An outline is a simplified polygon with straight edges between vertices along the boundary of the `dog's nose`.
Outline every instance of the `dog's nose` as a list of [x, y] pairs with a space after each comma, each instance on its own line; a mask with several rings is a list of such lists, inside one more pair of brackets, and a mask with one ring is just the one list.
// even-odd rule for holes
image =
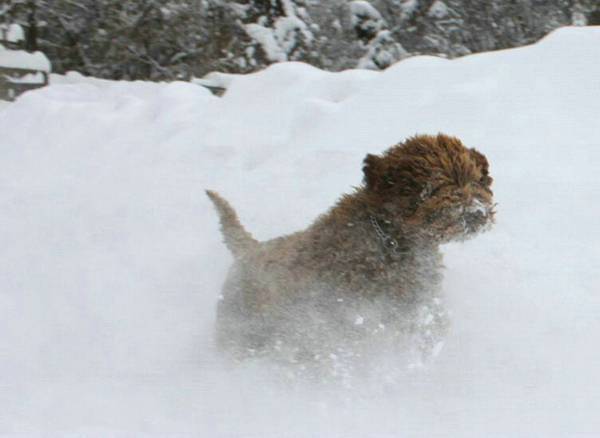
[[481, 201], [477, 199], [473, 199], [465, 209], [465, 213], [468, 215], [481, 215], [485, 216], [487, 215], [489, 211], [489, 207], [487, 206]]
[[478, 200], [474, 200], [469, 206], [465, 208], [464, 215], [464, 219], [467, 226], [470, 230], [474, 230], [484, 225], [487, 221], [490, 214], [490, 208], [488, 207], [482, 202]]
[[478, 212], [465, 213], [464, 217], [466, 222], [469, 227], [473, 228], [483, 224], [486, 220], [486, 214], [480, 211], [476, 211]]

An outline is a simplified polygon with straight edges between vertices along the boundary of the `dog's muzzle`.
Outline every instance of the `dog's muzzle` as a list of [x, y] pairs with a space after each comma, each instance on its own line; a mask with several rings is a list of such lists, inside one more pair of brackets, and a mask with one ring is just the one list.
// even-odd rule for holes
[[494, 213], [494, 206], [489, 206], [478, 200], [474, 200], [469, 206], [464, 209], [463, 215], [465, 230], [465, 232], [470, 233], [477, 232], [491, 225]]

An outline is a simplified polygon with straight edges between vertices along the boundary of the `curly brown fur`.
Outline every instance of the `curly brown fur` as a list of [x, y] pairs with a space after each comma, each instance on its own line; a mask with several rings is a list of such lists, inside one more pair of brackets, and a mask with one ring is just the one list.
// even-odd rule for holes
[[[437, 320], [439, 331], [443, 331], [443, 310], [433, 310], [439, 302], [442, 263], [438, 245], [453, 240], [463, 240], [490, 226], [494, 216], [491, 186], [487, 160], [479, 151], [467, 148], [456, 138], [440, 134], [436, 136], [419, 135], [392, 147], [379, 156], [368, 154], [363, 162], [364, 182], [353, 193], [345, 195], [329, 210], [304, 231], [258, 243], [242, 227], [234, 211], [225, 200], [213, 192], [207, 192], [219, 211], [226, 244], [234, 255], [235, 260], [224, 286], [217, 316], [217, 340], [222, 347], [239, 352], [277, 347], [282, 339], [293, 339], [296, 355], [314, 355], [330, 331], [345, 326], [343, 334], [351, 343], [359, 338], [364, 325], [356, 316], [375, 309], [377, 324], [369, 328], [395, 326], [401, 331], [422, 331], [425, 343], [431, 347], [435, 337], [433, 326], [425, 328], [416, 315], [424, 308], [431, 310], [433, 316], [425, 321]], [[374, 221], [384, 235], [394, 239], [398, 245], [390, 248], [375, 231]]]

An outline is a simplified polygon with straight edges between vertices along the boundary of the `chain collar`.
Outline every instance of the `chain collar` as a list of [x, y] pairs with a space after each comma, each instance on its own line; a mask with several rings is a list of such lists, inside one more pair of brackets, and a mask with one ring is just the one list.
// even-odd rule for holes
[[394, 254], [404, 254], [408, 252], [401, 250], [399, 246], [398, 241], [391, 236], [385, 233], [379, 224], [374, 216], [370, 215], [369, 219], [378, 237], [382, 243], [384, 248], [388, 251]]

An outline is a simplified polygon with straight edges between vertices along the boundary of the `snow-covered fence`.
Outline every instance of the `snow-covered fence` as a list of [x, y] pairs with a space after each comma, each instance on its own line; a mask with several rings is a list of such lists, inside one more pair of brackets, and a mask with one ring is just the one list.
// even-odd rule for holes
[[48, 85], [48, 73], [44, 71], [19, 68], [12, 68], [0, 66], [0, 100], [7, 100], [12, 101], [18, 96], [26, 91], [42, 87]]
[[15, 50], [23, 50], [25, 45], [25, 36], [23, 28], [17, 24], [4, 24], [0, 23], [0, 42], [6, 49]]
[[26, 91], [33, 89], [42, 87], [48, 84], [48, 75], [51, 69], [49, 61], [42, 52], [29, 53], [22, 50], [23, 34], [22, 28], [17, 25], [0, 25], [0, 100], [13, 100], [19, 95]]

